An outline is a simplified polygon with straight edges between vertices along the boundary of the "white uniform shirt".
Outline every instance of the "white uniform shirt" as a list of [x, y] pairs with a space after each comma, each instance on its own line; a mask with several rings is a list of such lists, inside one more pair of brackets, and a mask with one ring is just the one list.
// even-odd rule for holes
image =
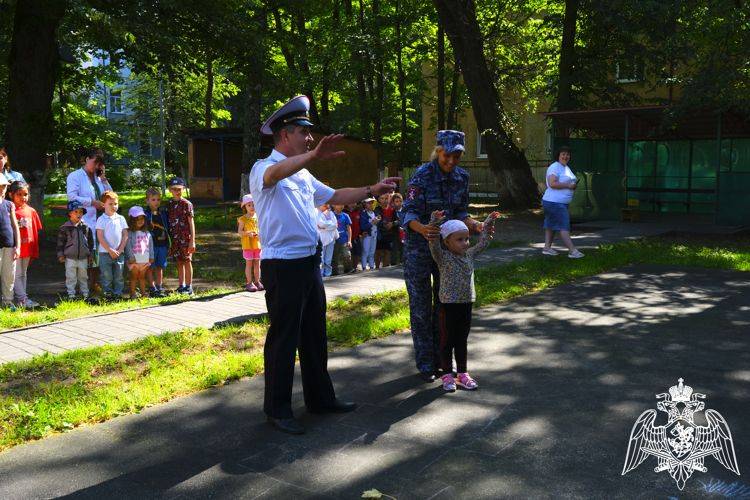
[[547, 188], [543, 196], [544, 201], [568, 204], [572, 201], [574, 190], [565, 188], [559, 189], [551, 188], [549, 184], [549, 176], [553, 175], [557, 176], [559, 182], [564, 183], [575, 182], [577, 179], [575, 175], [569, 167], [558, 162], [555, 162], [548, 167], [545, 178], [546, 180]]
[[335, 190], [318, 181], [307, 169], [303, 169], [270, 187], [263, 187], [264, 172], [271, 166], [287, 158], [274, 149], [269, 157], [256, 162], [250, 171], [249, 186], [255, 202], [260, 232], [260, 240], [263, 247], [261, 259], [295, 259], [307, 257], [315, 254], [318, 241], [318, 233], [317, 222], [319, 213], [316, 207], [325, 203], [333, 196]]
[[[97, 220], [96, 209], [92, 206], [92, 202], [96, 197], [96, 193], [89, 177], [83, 167], [72, 172], [67, 176], [66, 183], [66, 188], [68, 201], [79, 201], [85, 208], [86, 212], [81, 220], [90, 228], [94, 228]], [[110, 183], [104, 183], [96, 176], [95, 180], [102, 194], [106, 191], [111, 189]]]

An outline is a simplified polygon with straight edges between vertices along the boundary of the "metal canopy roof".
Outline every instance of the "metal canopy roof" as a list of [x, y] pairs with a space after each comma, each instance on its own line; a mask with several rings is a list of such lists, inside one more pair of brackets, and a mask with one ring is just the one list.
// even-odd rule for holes
[[720, 134], [721, 138], [740, 137], [750, 137], [750, 120], [736, 113], [726, 111], [720, 115], [711, 110], [696, 110], [688, 116], [683, 116], [670, 120], [665, 116], [669, 111], [669, 106], [656, 105], [639, 107], [560, 111], [543, 113], [545, 117], [554, 119], [556, 136], [568, 137], [573, 131], [582, 131], [602, 138], [613, 139], [621, 139], [625, 137], [627, 123], [628, 140], [687, 139], [716, 139], [719, 134], [719, 116], [721, 117]]

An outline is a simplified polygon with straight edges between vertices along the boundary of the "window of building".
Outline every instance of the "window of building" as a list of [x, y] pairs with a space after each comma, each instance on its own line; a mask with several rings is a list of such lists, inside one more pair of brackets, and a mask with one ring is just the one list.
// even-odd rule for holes
[[640, 57], [636, 56], [632, 56], [616, 62], [615, 72], [615, 76], [618, 83], [632, 83], [642, 81], [644, 78], [644, 64]]
[[484, 134], [483, 134], [478, 129], [477, 134], [477, 158], [487, 158], [486, 142], [486, 138]]
[[121, 90], [110, 90], [109, 95], [109, 109], [110, 113], [123, 113], [124, 111], [122, 98], [122, 94]]

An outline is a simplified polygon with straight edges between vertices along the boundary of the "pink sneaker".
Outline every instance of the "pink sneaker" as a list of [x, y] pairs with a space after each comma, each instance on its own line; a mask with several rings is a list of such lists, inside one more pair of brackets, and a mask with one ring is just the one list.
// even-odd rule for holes
[[443, 387], [444, 391], [449, 392], [456, 392], [456, 383], [454, 377], [449, 373], [442, 376], [441, 379], [443, 383]]
[[477, 383], [468, 373], [459, 373], [458, 376], [457, 385], [467, 390], [475, 390], [479, 387]]
[[264, 289], [264, 288], [263, 284], [259, 281], [258, 280], [255, 284], [257, 291], [263, 291]]
[[249, 292], [257, 292], [258, 290], [256, 286], [252, 283], [248, 283], [245, 287], [245, 290]]

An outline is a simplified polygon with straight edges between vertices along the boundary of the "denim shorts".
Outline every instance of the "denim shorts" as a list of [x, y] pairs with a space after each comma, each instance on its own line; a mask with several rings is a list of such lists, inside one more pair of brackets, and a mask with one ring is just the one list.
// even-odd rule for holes
[[543, 228], [555, 231], [570, 231], [570, 218], [567, 204], [547, 201], [543, 200], [542, 204], [544, 212], [544, 221]]
[[154, 260], [153, 267], [160, 267], [164, 269], [167, 267], [167, 262], [168, 246], [154, 246]]

